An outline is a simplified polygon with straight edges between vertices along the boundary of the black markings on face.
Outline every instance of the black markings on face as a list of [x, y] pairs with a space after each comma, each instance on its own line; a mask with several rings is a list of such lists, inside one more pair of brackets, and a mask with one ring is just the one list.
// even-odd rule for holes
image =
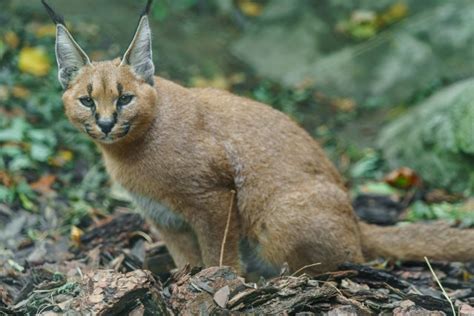
[[91, 96], [93, 89], [93, 87], [91, 83], [90, 82], [87, 86], [87, 91], [89, 95], [90, 96]]
[[119, 96], [120, 97], [123, 93], [123, 87], [121, 83], [117, 83], [117, 88]]
[[102, 87], [105, 95], [106, 92], [107, 86], [107, 81], [104, 75], [102, 78]]

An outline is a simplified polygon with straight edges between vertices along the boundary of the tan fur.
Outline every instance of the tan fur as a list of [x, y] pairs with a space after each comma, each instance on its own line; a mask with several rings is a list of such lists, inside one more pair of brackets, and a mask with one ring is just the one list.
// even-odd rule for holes
[[[153, 209], [154, 201], [163, 206], [160, 214], [168, 220], [156, 223], [176, 263], [181, 266], [188, 262], [195, 265], [217, 265], [232, 191], [236, 192], [230, 228], [226, 243], [224, 263], [240, 269], [239, 241], [245, 239], [256, 245], [259, 256], [270, 266], [280, 266], [286, 261], [293, 272], [303, 266], [317, 262], [322, 264], [311, 269], [313, 273], [334, 269], [344, 261], [360, 262], [378, 255], [407, 259], [421, 259], [425, 254], [432, 259], [462, 260], [474, 260], [474, 230], [441, 229], [437, 226], [412, 225], [401, 228], [384, 228], [358, 223], [351, 206], [349, 197], [338, 173], [319, 146], [305, 131], [283, 114], [266, 105], [216, 89], [188, 89], [156, 76], [154, 88], [137, 77], [129, 66], [119, 66], [118, 60], [96, 63], [83, 67], [64, 94], [63, 98], [67, 116], [80, 130], [84, 130], [84, 122], [91, 126], [90, 134], [101, 148], [107, 169], [112, 178], [135, 196], [146, 198]], [[134, 102], [123, 109], [111, 134], [112, 141], [103, 142], [90, 110], [78, 104], [78, 98], [87, 94], [87, 85], [93, 84], [92, 96], [97, 102], [97, 112], [107, 116], [116, 110], [114, 100], [118, 97], [117, 82], [136, 97]], [[121, 125], [132, 123], [129, 133], [121, 138]]]
[[460, 261], [474, 261], [474, 229], [466, 229], [462, 230], [450, 227], [447, 223], [436, 222], [431, 224], [413, 224], [400, 226], [386, 227], [381, 227], [364, 223], [359, 224], [362, 229], [363, 251], [366, 258], [371, 259], [381, 256], [388, 258], [392, 258], [404, 260], [423, 260], [424, 256], [437, 260]]

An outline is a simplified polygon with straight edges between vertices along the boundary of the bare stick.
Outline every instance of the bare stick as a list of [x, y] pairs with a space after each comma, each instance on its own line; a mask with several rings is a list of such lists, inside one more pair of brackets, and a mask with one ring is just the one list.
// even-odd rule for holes
[[318, 263], [314, 263], [312, 264], [306, 265], [302, 267], [293, 273], [292, 274], [291, 276], [295, 276], [300, 272], [308, 268], [316, 266], [321, 264], [319, 261]]
[[231, 216], [233, 207], [233, 203], [235, 194], [235, 190], [231, 190], [231, 199], [228, 212], [227, 220], [226, 224], [223, 238], [221, 246], [219, 263], [219, 267], [222, 267], [223, 263], [224, 253], [225, 246], [229, 228], [230, 224]]
[[444, 288], [438, 278], [431, 266], [431, 265], [427, 257], [425, 256], [424, 258], [432, 274], [438, 285], [442, 291], [443, 294], [448, 301], [450, 305], [454, 316], [456, 316], [456, 312], [453, 304], [451, 300], [447, 294]]

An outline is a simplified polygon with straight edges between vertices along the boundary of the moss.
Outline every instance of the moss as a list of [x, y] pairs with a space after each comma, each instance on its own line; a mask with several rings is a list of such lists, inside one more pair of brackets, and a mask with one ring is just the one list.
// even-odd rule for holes
[[474, 79], [469, 79], [454, 84], [441, 90], [406, 113], [383, 129], [378, 139], [378, 144], [382, 149], [384, 157], [392, 168], [403, 166], [408, 166], [414, 169], [431, 185], [435, 187], [442, 187], [455, 191], [474, 191]]

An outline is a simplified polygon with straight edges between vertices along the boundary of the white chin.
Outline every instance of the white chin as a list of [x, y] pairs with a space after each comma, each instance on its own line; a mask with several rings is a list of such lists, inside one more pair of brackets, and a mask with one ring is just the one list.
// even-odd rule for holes
[[107, 144], [111, 144], [115, 142], [116, 141], [115, 139], [111, 139], [107, 137], [105, 138], [99, 139], [100, 142]]

